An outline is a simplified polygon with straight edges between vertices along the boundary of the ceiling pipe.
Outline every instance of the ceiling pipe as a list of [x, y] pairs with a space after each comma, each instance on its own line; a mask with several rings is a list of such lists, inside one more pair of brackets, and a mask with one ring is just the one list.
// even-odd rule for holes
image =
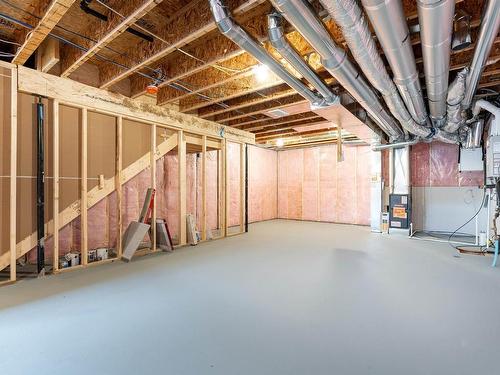
[[453, 82], [450, 84], [447, 95], [447, 119], [446, 123], [442, 128], [443, 130], [451, 133], [455, 132], [465, 124], [465, 118], [463, 115], [462, 104], [465, 94], [466, 79], [468, 74], [468, 68], [465, 68], [458, 72]]
[[373, 38], [367, 22], [363, 13], [356, 0], [320, 0], [321, 4], [330, 15], [337, 25], [341, 28], [345, 39], [356, 61], [360, 67], [368, 81], [383, 95], [384, 100], [392, 113], [402, 126], [408, 132], [421, 138], [427, 138], [433, 135], [432, 130], [415, 122], [408, 111], [396, 87], [388, 74], [384, 64], [379, 54], [377, 46]]
[[364, 8], [368, 16], [385, 53], [387, 59], [394, 75], [394, 81], [407, 107], [415, 121], [421, 125], [430, 125], [423, 97], [421, 88], [410, 36], [407, 24], [402, 7], [402, 0], [361, 0]]
[[500, 0], [489, 0], [483, 12], [481, 25], [472, 62], [470, 66], [470, 71], [467, 77], [465, 95], [464, 99], [462, 103], [464, 109], [469, 109], [472, 103], [473, 97], [475, 93], [485, 65], [491, 50], [494, 41], [499, 31], [500, 23]]
[[263, 64], [267, 66], [271, 71], [315, 106], [320, 106], [324, 100], [305, 85], [288, 71], [273, 57], [255, 40], [233, 20], [226, 6], [224, 5], [223, 0], [209, 0], [211, 12], [218, 27], [221, 33], [231, 40], [236, 44]]
[[338, 98], [313, 70], [288, 41], [285, 37], [282, 24], [283, 20], [281, 15], [277, 13], [268, 14], [268, 33], [269, 39], [272, 45], [286, 61], [306, 79], [325, 99], [328, 104], [332, 104], [338, 102]]
[[402, 142], [387, 144], [382, 145], [380, 144], [374, 145], [371, 147], [372, 151], [380, 151], [388, 149], [396, 149], [414, 145], [418, 143], [418, 140], [414, 139], [414, 140]]
[[430, 116], [433, 123], [436, 127], [440, 127], [444, 124], [446, 116], [446, 103], [448, 88], [448, 82], [453, 23], [455, 8], [455, 0], [418, 0], [417, 5], [420, 30], [421, 43]]
[[378, 125], [388, 136], [394, 140], [398, 140], [404, 138], [404, 134], [402, 130], [381, 104], [377, 96], [347, 57], [346, 51], [338, 47], [333, 41], [330, 35], [323, 24], [311, 9], [309, 3], [303, 0], [272, 0], [272, 3], [320, 55], [322, 64], [326, 69], [365, 109]]

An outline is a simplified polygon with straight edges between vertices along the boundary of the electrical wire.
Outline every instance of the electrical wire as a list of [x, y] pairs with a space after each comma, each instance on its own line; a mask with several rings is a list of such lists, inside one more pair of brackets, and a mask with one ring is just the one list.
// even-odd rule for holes
[[451, 240], [456, 233], [468, 224], [479, 214], [483, 207], [486, 196], [486, 188], [483, 188], [483, 194], [479, 208], [472, 217], [454, 231], [452, 232], [448, 238], [448, 244], [452, 247], [457, 250], [459, 250], [457, 246], [452, 245], [452, 241]]
[[[49, 32], [48, 36], [70, 45], [87, 53], [88, 49], [73, 42], [65, 38], [55, 34]], [[35, 27], [27, 23], [16, 19], [16, 18], [0, 13], [0, 18], [8, 21], [28, 29], [31, 30]], [[124, 69], [130, 69], [129, 67], [123, 64], [117, 62], [106, 57], [100, 55], [96, 53], [94, 56], [103, 61], [105, 61], [120, 67]], [[174, 82], [167, 84], [168, 86], [178, 90], [183, 91], [190, 93], [192, 91], [185, 87], [180, 84]], [[207, 101], [213, 102], [214, 99], [206, 95], [199, 93], [193, 94]], [[156, 78], [140, 71], [136, 71], [135, 73], [149, 79], [154, 81]], [[11, 56], [1, 56], [4, 57], [13, 57], [16, 55], [12, 54]], [[214, 103], [218, 105], [220, 103]], [[225, 108], [224, 106], [221, 107]]]
[[[230, 106], [222, 102], [216, 102], [217, 98], [213, 98], [209, 96], [199, 93], [193, 93], [194, 90], [189, 88], [181, 81], [177, 81], [166, 84], [168, 86], [178, 90], [190, 93], [225, 109], [229, 108]], [[31, 30], [35, 27], [25, 22], [18, 20], [13, 17], [6, 15], [0, 13], [0, 18]], [[52, 33], [49, 33], [48, 35], [64, 43], [66, 43], [87, 53], [88, 49], [62, 37]], [[29, 15], [37, 19], [41, 19], [42, 18], [6, 0], [0, 0], [0, 1], [14, 9]], [[117, 62], [111, 59], [96, 53], [93, 56], [102, 61], [108, 62], [124, 69], [131, 69], [131, 68], [123, 64]], [[61, 29], [74, 35], [96, 43], [97, 41], [56, 24], [56, 27]], [[156, 77], [153, 77], [140, 71], [135, 71], [137, 74], [154, 81]], [[124, 18], [124, 16], [114, 10], [110, 7], [98, 0], [95, 0], [99, 3]], [[107, 46], [105, 48], [121, 56], [125, 56], [124, 54], [114, 50]], [[161, 38], [138, 25], [133, 23], [139, 28], [158, 38]], [[156, 73], [156, 70], [148, 66], [144, 67]], [[235, 112], [243, 115], [246, 113], [236, 109]], [[257, 91], [258, 94], [266, 98], [268, 97]], [[255, 119], [257, 118], [253, 115], [249, 115], [250, 118]], [[206, 63], [204, 60], [198, 59], [201, 62]], [[15, 55], [10, 56], [2, 56], [5, 57], [14, 57]], [[196, 59], [196, 57], [190, 56]], [[278, 101], [280, 105], [282, 104]]]
[[20, 46], [22, 45], [16, 42], [11, 41], [4, 39], [0, 38], [0, 42], [4, 43], [9, 44]]
[[[193, 55], [178, 47], [174, 47], [175, 49], [189, 57], [205, 64], [207, 64], [227, 74], [234, 73], [242, 72], [242, 70], [235, 69], [231, 68], [227, 68], [223, 66], [216, 64], [209, 64], [205, 61]], [[171, 43], [155, 33], [145, 28], [134, 22], [133, 25], [143, 31], [149, 34], [155, 38], [168, 45], [171, 45]], [[125, 15], [122, 14], [100, 0], [94, 0], [103, 6], [123, 19], [126, 19]]]

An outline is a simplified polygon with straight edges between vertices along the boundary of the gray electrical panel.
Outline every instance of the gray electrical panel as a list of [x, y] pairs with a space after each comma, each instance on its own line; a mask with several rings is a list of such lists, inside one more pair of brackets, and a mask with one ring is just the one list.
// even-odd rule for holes
[[494, 136], [490, 136], [487, 143], [486, 156], [486, 178], [493, 178], [500, 177], [500, 138], [499, 134]]

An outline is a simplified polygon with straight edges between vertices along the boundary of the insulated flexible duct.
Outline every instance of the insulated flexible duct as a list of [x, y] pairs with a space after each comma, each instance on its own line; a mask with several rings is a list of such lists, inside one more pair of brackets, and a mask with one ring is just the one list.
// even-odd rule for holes
[[432, 130], [429, 128], [416, 123], [411, 116], [401, 98], [396, 87], [389, 76], [373, 39], [366, 20], [361, 9], [358, 5], [356, 0], [320, 0], [321, 3], [333, 19], [337, 25], [341, 27], [345, 39], [356, 61], [366, 77], [369, 81], [383, 96], [386, 103], [394, 117], [398, 120], [405, 130], [419, 137], [426, 138], [432, 135]]
[[446, 112], [446, 103], [448, 87], [449, 66], [455, 4], [455, 0], [417, 0], [421, 42], [426, 84], [430, 115], [434, 125], [438, 127], [442, 126], [445, 120]]
[[394, 75], [394, 81], [407, 107], [415, 121], [419, 124], [423, 125], [428, 124], [428, 118], [421, 89], [409, 32], [405, 17], [403, 12], [401, 0], [362, 0], [362, 3], [385, 53], [387, 59]]
[[447, 99], [447, 123], [443, 126], [443, 130], [453, 133], [457, 131], [465, 122], [462, 112], [462, 105], [461, 105], [465, 95], [465, 90], [466, 80], [468, 73], [468, 68], [465, 68], [459, 72], [454, 80], [450, 85], [448, 90]]
[[325, 99], [329, 103], [334, 103], [338, 98], [313, 70], [307, 63], [289, 43], [285, 37], [282, 25], [282, 16], [276, 13], [268, 15], [268, 33], [269, 39], [274, 48], [289, 62], [291, 66], [299, 72]]
[[500, 0], [489, 0], [484, 10], [479, 34], [476, 45], [472, 62], [470, 66], [470, 72], [467, 78], [465, 96], [462, 104], [465, 109], [469, 109], [472, 103], [473, 97], [475, 93], [487, 59], [490, 53], [494, 41], [499, 31], [500, 23]]
[[226, 6], [224, 5], [222, 0], [210, 0], [210, 8], [216, 23], [220, 31], [228, 38], [263, 64], [267, 66], [270, 70], [297, 92], [306, 99], [315, 105], [321, 105], [323, 100], [289, 72], [276, 60], [256, 41], [232, 19]]
[[273, 4], [284, 16], [305, 38], [320, 55], [323, 65], [328, 71], [366, 110], [369, 114], [385, 133], [389, 135], [393, 140], [400, 140], [404, 135], [402, 130], [394, 120], [386, 111], [373, 91], [351, 62], [348, 60], [346, 51], [338, 47], [333, 41], [330, 35], [322, 23], [311, 9], [308, 3], [304, 0], [272, 0]]

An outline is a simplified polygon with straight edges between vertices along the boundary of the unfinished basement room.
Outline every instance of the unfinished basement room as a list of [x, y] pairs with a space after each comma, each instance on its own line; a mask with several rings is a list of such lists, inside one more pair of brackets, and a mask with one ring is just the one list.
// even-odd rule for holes
[[0, 375], [8, 375], [454, 375], [499, 375], [500, 335], [500, 0], [0, 0]]

